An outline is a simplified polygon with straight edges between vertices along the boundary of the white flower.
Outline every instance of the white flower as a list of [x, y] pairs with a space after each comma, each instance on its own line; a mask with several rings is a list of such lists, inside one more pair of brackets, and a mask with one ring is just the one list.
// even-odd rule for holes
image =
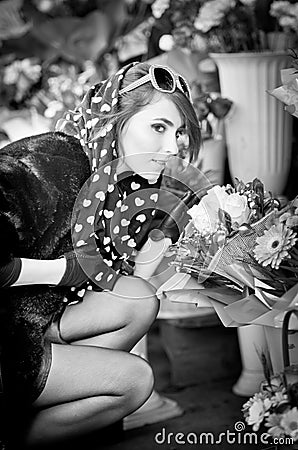
[[275, 437], [283, 437], [284, 435], [284, 430], [281, 426], [280, 423], [282, 415], [273, 413], [268, 415], [267, 420], [265, 424], [266, 427], [268, 427], [268, 434], [269, 434]]
[[157, 19], [159, 19], [169, 7], [170, 5], [170, 0], [155, 0], [151, 7], [153, 16]]
[[204, 233], [212, 233], [216, 231], [218, 227], [218, 212], [220, 208], [225, 211], [231, 216], [232, 226], [236, 222], [240, 225], [246, 222], [248, 218], [250, 210], [247, 204], [247, 197], [237, 193], [229, 194], [226, 192], [225, 187], [221, 187], [217, 185], [208, 191], [207, 195], [204, 196], [199, 204], [192, 207], [187, 213], [192, 217], [194, 225], [199, 232]]
[[263, 400], [259, 398], [256, 398], [253, 403], [249, 409], [248, 414], [246, 420], [248, 424], [253, 426], [253, 430], [256, 431], [258, 430], [265, 417], [266, 412], [270, 409], [271, 405], [270, 399], [266, 398]]
[[161, 36], [159, 40], [159, 48], [164, 51], [169, 51], [173, 49], [174, 45], [174, 38], [169, 34], [165, 34]]
[[292, 17], [288, 16], [284, 16], [279, 19], [279, 23], [281, 27], [286, 28], [286, 27], [291, 29], [295, 31], [298, 31], [298, 22], [297, 18]]
[[284, 429], [286, 434], [290, 436], [296, 441], [298, 438], [298, 411], [297, 407], [294, 407], [287, 412], [283, 414], [282, 418], [280, 422], [281, 427]]
[[50, 0], [41, 0], [34, 2], [38, 10], [44, 13], [45, 13], [51, 10], [53, 7], [54, 6], [52, 1]]
[[4, 78], [3, 80], [5, 84], [14, 84], [18, 81], [21, 76], [25, 77], [28, 81], [28, 85], [31, 80], [32, 83], [37, 82], [41, 75], [41, 66], [30, 60], [30, 58], [26, 58], [22, 60], [16, 60], [10, 65], [5, 68], [4, 74]]
[[197, 17], [194, 22], [194, 27], [198, 30], [204, 33], [208, 32], [212, 28], [220, 25], [221, 22], [227, 12], [235, 7], [237, 1], [233, 0], [211, 0], [211, 1], [204, 3], [201, 8]]
[[273, 17], [277, 18], [280, 26], [287, 29], [291, 29], [297, 32], [298, 30], [298, 4], [292, 4], [287, 1], [274, 1], [271, 5], [270, 9], [270, 13]]
[[270, 9], [270, 14], [275, 17], [277, 17], [283, 14], [288, 14], [291, 8], [291, 5], [289, 1], [284, 1], [280, 0], [282, 1], [275, 1], [271, 4]]
[[233, 194], [229, 194], [225, 202], [223, 209], [231, 216], [232, 222], [232, 223], [236, 222], [240, 225], [246, 222], [248, 218], [250, 211], [247, 202], [247, 197], [244, 195], [240, 195], [237, 193]]
[[187, 213], [192, 217], [194, 225], [200, 233], [211, 233], [215, 232], [218, 226], [218, 212], [219, 208], [223, 208], [224, 201], [228, 195], [223, 187], [217, 185], [208, 191], [207, 195], [204, 196], [201, 201], [198, 205], [194, 205]]

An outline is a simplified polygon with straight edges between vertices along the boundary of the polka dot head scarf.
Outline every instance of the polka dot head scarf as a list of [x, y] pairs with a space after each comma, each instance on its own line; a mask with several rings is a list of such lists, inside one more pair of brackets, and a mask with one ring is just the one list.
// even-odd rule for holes
[[121, 69], [108, 79], [90, 88], [80, 105], [73, 111], [68, 112], [57, 124], [56, 130], [77, 137], [89, 159], [91, 170], [91, 176], [85, 183], [78, 196], [73, 210], [72, 229], [73, 244], [82, 268], [88, 276], [91, 282], [102, 289], [111, 290], [121, 274], [121, 270], [136, 252], [139, 242], [144, 242], [155, 214], [161, 179], [152, 184], [134, 172], [117, 175], [118, 151], [115, 124], [106, 119], [118, 112], [119, 91], [124, 77], [127, 71], [134, 67], [136, 63], [132, 63]]

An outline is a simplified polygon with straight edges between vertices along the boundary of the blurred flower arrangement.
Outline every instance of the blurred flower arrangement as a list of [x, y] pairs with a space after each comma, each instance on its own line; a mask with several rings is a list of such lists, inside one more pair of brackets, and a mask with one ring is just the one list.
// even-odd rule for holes
[[171, 35], [164, 36], [162, 44], [169, 49], [175, 46], [202, 52], [245, 52], [281, 49], [285, 49], [291, 46], [297, 40], [298, 20], [298, 6], [287, 1], [275, 1], [271, 2], [260, 0], [155, 0], [152, 6], [152, 13], [157, 20], [167, 18], [172, 25]]
[[57, 120], [63, 116], [64, 112], [75, 107], [94, 82], [96, 78], [96, 69], [92, 62], [86, 61], [81, 69], [74, 65], [65, 62], [52, 64], [48, 66], [43, 75], [41, 86], [32, 99], [31, 104], [41, 113], [55, 124]]
[[233, 103], [231, 100], [222, 97], [216, 93], [211, 93], [203, 91], [200, 83], [194, 82], [191, 86], [193, 105], [201, 125], [201, 132], [203, 140], [214, 138], [216, 137], [217, 131], [223, 119], [227, 117], [232, 107]]
[[247, 424], [252, 426], [254, 431], [258, 431], [263, 424], [267, 429], [269, 435], [275, 438], [286, 438], [288, 444], [292, 444], [298, 440], [298, 400], [297, 393], [298, 383], [289, 384], [286, 388], [282, 375], [270, 376], [268, 375], [266, 380], [262, 383], [260, 392], [255, 394], [244, 404], [242, 410]]
[[[191, 219], [179, 241], [169, 250], [176, 256], [172, 263], [178, 272], [183, 272], [195, 277], [203, 288], [199, 292], [205, 299], [219, 302], [221, 307], [220, 312], [230, 317], [239, 324], [250, 323], [264, 314], [277, 310], [276, 317], [287, 308], [297, 293], [298, 271], [298, 197], [283, 207], [270, 193], [265, 193], [263, 183], [256, 178], [252, 182], [246, 183], [236, 180], [235, 186], [214, 186], [204, 194], [199, 204], [195, 205], [188, 211]], [[275, 320], [274, 313], [271, 319]]]
[[10, 56], [0, 61], [0, 101], [1, 107], [11, 110], [34, 109], [39, 113], [54, 123], [63, 115], [66, 110], [73, 109], [94, 81], [96, 74], [95, 66], [90, 62], [86, 62], [82, 69], [75, 65], [65, 62], [61, 62], [46, 64], [35, 58], [27, 58], [19, 60]]
[[11, 55], [8, 56], [0, 61], [0, 101], [1, 107], [6, 107], [10, 109], [18, 109], [24, 106], [28, 106], [28, 103], [34, 94], [35, 90], [40, 83], [42, 72], [41, 64], [37, 58], [26, 58], [22, 60], [17, 60]]

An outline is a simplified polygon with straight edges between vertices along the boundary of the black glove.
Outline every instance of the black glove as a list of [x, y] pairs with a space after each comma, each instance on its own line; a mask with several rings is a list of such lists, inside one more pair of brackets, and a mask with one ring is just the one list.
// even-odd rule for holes
[[194, 204], [199, 202], [199, 199], [196, 194], [191, 191], [187, 191], [185, 195], [179, 200], [177, 205], [172, 210], [163, 220], [160, 224], [158, 229], [152, 230], [149, 234], [150, 238], [154, 241], [158, 241], [166, 237], [171, 238], [172, 243], [176, 243], [189, 220], [190, 220], [190, 216], [186, 213]]
[[66, 258], [66, 268], [63, 277], [57, 285], [58, 286], [80, 287], [83, 284], [88, 281], [88, 277], [83, 270], [80, 265], [78, 260], [79, 256], [73, 250], [62, 255]]
[[22, 263], [20, 258], [15, 257], [11, 261], [4, 265], [0, 267], [0, 287], [8, 287], [14, 284], [18, 279], [20, 275]]

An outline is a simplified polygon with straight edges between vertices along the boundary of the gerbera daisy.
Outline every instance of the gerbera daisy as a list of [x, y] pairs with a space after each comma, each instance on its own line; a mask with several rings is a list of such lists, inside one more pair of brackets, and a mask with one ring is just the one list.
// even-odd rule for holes
[[259, 263], [265, 267], [269, 265], [273, 268], [278, 269], [280, 264], [282, 260], [289, 257], [289, 251], [295, 244], [297, 240], [296, 233], [290, 229], [286, 227], [283, 223], [279, 223], [276, 225], [274, 225], [269, 229], [264, 232], [264, 234], [256, 239], [256, 245], [254, 249], [254, 254], [256, 259]]
[[281, 426], [280, 424], [282, 416], [280, 414], [276, 414], [274, 413], [269, 415], [265, 424], [265, 426], [269, 428], [268, 431], [269, 434], [276, 437], [284, 436], [285, 435], [285, 431]]
[[271, 402], [268, 398], [262, 399], [255, 396], [254, 396], [252, 404], [247, 412], [246, 421], [249, 425], [252, 425], [253, 430], [256, 431], [259, 429], [260, 425], [263, 421], [267, 411], [269, 410], [271, 406]]
[[286, 434], [290, 436], [296, 441], [298, 438], [298, 411], [297, 407], [295, 407], [283, 414], [283, 416], [280, 422], [280, 424], [285, 431]]

